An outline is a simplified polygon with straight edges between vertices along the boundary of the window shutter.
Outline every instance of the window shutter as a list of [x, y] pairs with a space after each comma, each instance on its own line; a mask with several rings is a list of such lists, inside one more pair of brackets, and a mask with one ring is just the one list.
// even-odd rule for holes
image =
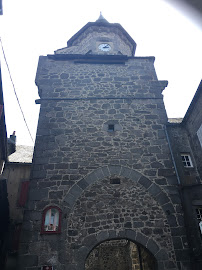
[[27, 199], [28, 190], [29, 186], [29, 181], [25, 181], [23, 182], [22, 182], [21, 186], [21, 190], [18, 204], [19, 206], [24, 207]]

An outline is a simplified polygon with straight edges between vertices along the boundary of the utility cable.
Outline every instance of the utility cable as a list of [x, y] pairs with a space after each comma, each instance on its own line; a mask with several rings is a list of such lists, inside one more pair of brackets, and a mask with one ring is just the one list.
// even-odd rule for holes
[[31, 134], [30, 130], [26, 121], [25, 116], [22, 109], [17, 95], [14, 84], [12, 78], [11, 74], [6, 58], [3, 46], [3, 44], [0, 36], [0, 41], [3, 54], [4, 58], [8, 71], [10, 78], [13, 88], [18, 104], [23, 117], [23, 119], [24, 121], [30, 136], [33, 143], [34, 143], [34, 141]]

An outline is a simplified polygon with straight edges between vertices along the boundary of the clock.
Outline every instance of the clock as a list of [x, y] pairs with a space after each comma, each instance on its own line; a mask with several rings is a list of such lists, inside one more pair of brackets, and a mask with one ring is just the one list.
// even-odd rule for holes
[[106, 52], [111, 50], [111, 46], [110, 45], [106, 43], [103, 43], [99, 45], [98, 48], [102, 51]]

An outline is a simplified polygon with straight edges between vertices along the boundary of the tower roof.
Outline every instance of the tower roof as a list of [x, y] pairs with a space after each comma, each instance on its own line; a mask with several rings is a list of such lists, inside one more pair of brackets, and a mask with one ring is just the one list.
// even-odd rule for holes
[[135, 53], [136, 48], [136, 44], [135, 42], [132, 38], [126, 31], [119, 23], [109, 23], [103, 16], [101, 12], [100, 15], [98, 19], [94, 22], [89, 22], [84, 26], [74, 35], [67, 41], [67, 46], [69, 47], [73, 45], [74, 41], [78, 38], [89, 28], [93, 26], [102, 26], [110, 28], [114, 28], [119, 29], [122, 33], [129, 41], [132, 44], [133, 48], [133, 56]]

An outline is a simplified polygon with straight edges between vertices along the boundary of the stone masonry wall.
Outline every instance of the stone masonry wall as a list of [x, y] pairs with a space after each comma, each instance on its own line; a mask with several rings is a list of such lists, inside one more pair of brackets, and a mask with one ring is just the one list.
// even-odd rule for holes
[[[125, 238], [143, 245], [154, 255], [158, 262], [158, 269], [189, 269], [189, 255], [180, 200], [177, 187], [177, 182], [164, 130], [167, 119], [161, 93], [167, 83], [157, 81], [153, 63], [150, 58], [134, 58], [127, 61], [125, 65], [106, 65], [76, 64], [72, 61], [55, 61], [45, 57], [40, 58], [36, 81], [38, 85], [41, 99], [41, 106], [30, 186], [29, 199], [25, 216], [21, 245], [21, 259], [19, 269], [36, 270], [42, 265], [54, 265], [56, 270], [70, 269], [75, 270], [84, 270], [85, 259], [93, 248], [103, 241], [112, 239]], [[43, 209], [50, 205], [56, 205], [62, 209], [62, 229], [60, 235], [41, 235], [40, 232]], [[120, 178], [122, 183], [116, 186], [109, 184], [111, 177]], [[107, 132], [107, 126], [111, 122], [115, 127], [115, 132]]]

